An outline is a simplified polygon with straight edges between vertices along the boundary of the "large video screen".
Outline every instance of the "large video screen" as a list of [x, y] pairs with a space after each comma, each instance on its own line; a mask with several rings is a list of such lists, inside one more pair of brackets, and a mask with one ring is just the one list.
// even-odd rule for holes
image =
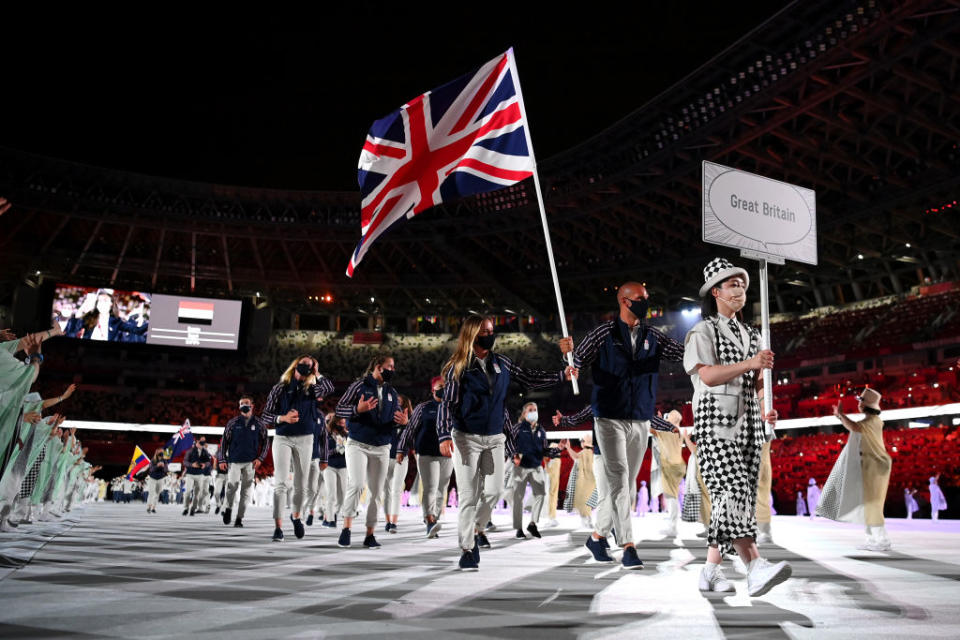
[[237, 349], [242, 305], [241, 301], [174, 296], [155, 294], [152, 300], [151, 321], [146, 342], [157, 344], [167, 344], [176, 346], [224, 349]]
[[54, 293], [53, 312], [65, 335], [72, 338], [110, 342], [143, 343], [233, 350], [237, 348], [242, 305], [240, 301], [164, 295], [136, 291], [69, 285], [58, 285]]

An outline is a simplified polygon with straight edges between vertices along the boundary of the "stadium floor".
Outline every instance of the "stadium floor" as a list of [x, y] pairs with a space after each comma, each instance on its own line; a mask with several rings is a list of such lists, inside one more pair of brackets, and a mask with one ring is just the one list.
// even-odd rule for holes
[[738, 593], [706, 597], [697, 591], [697, 576], [705, 556], [704, 543], [693, 535], [699, 526], [683, 524], [681, 538], [666, 541], [656, 533], [664, 521], [658, 513], [634, 520], [645, 571], [624, 572], [612, 566], [588, 563], [577, 518], [562, 516], [560, 527], [544, 530], [543, 540], [515, 540], [506, 512], [494, 516], [500, 530], [490, 535], [494, 549], [482, 553], [479, 573], [456, 572], [454, 509], [447, 512], [439, 539], [424, 540], [417, 510], [403, 510], [398, 534], [377, 533], [383, 549], [336, 548], [336, 530], [309, 526], [305, 539], [295, 540], [289, 525], [285, 543], [270, 543], [272, 528], [266, 508], [250, 508], [243, 529], [226, 528], [214, 514], [181, 517], [178, 507], [159, 505], [159, 514], [148, 516], [143, 505], [87, 504], [56, 523], [34, 525], [0, 535], [0, 638], [78, 637], [115, 638], [189, 637], [193, 639], [302, 637], [517, 638], [856, 638], [957, 637], [960, 633], [960, 521], [887, 520], [895, 551], [882, 553], [855, 550], [861, 539], [860, 527], [804, 518], [774, 517], [775, 544], [765, 547], [766, 557], [791, 561], [795, 578], [758, 599], [747, 598], [744, 579], [728, 567]]

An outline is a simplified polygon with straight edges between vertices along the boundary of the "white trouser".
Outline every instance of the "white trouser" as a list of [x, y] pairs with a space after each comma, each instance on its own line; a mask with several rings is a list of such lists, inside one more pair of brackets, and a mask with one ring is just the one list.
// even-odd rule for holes
[[226, 473], [226, 489], [223, 507], [227, 509], [233, 508], [233, 502], [239, 485], [240, 491], [236, 514], [238, 520], [243, 518], [248, 501], [248, 493], [254, 479], [255, 473], [252, 462], [233, 462], [228, 464], [228, 469]]
[[[307, 485], [307, 498], [304, 508], [312, 514], [320, 502], [320, 497], [323, 484], [323, 475], [320, 469], [318, 459], [311, 460]], [[323, 506], [324, 505], [319, 505], [322, 512]]]
[[445, 504], [450, 477], [453, 472], [453, 457], [434, 456], [419, 454], [417, 460], [418, 468], [423, 488], [421, 503], [424, 519], [427, 520], [439, 518]]
[[223, 499], [221, 496], [225, 489], [225, 485], [227, 481], [226, 473], [222, 472], [218, 473], [214, 482], [214, 500], [217, 508], [223, 507]]
[[365, 484], [369, 490], [365, 523], [367, 528], [375, 528], [377, 521], [377, 499], [382, 495], [388, 468], [390, 445], [374, 446], [347, 438], [345, 453], [347, 468], [348, 486], [343, 508], [344, 515], [351, 518], [357, 511], [360, 495]]
[[395, 458], [389, 459], [387, 478], [385, 482], [384, 509], [386, 515], [398, 515], [402, 494], [404, 490], [408, 466], [409, 457], [405, 456], [402, 463], [397, 463]]
[[198, 510], [202, 504], [202, 496], [206, 493], [208, 485], [207, 477], [201, 474], [191, 475], [186, 475], [187, 481], [186, 489], [187, 493], [191, 498], [189, 505], [192, 510]]
[[539, 520], [542, 510], [546, 493], [546, 486], [543, 467], [539, 466], [532, 468], [526, 468], [519, 466], [514, 466], [512, 473], [512, 488], [511, 503], [514, 529], [522, 529], [523, 502], [527, 484], [531, 486], [533, 498], [531, 509], [531, 522], [535, 523]]
[[160, 494], [163, 489], [165, 478], [156, 479], [148, 477], [147, 480], [148, 504], [147, 503], [148, 508], [155, 508], [157, 504]]
[[666, 529], [670, 531], [676, 532], [679, 524], [679, 519], [680, 511], [678, 498], [669, 496], [664, 493], [664, 500], [666, 504], [667, 512], [667, 522]]
[[[452, 436], [455, 447], [454, 461], [460, 510], [458, 516], [459, 544], [462, 550], [469, 550], [473, 548], [477, 523], [482, 520], [484, 524], [489, 520], [493, 506], [502, 493], [504, 466], [504, 434], [488, 435], [476, 435], [454, 429]], [[493, 494], [481, 501], [481, 490], [488, 486]]]
[[328, 521], [333, 521], [341, 512], [345, 496], [348, 478], [347, 477], [347, 468], [335, 468], [328, 466], [323, 472], [324, 491], [326, 500], [324, 504], [324, 518]]
[[213, 483], [213, 478], [208, 475], [204, 475], [203, 477], [204, 482], [201, 494], [201, 500], [197, 510], [208, 508], [210, 496], [210, 489]]
[[595, 515], [595, 531], [603, 537], [607, 537], [610, 533], [613, 526], [613, 512], [608, 483], [603, 461], [605, 456], [601, 455], [594, 455], [594, 472], [598, 497], [597, 507]]
[[[273, 516], [276, 520], [281, 518], [286, 504], [288, 490], [292, 489], [292, 510], [294, 514], [301, 514], [305, 498], [312, 454], [313, 438], [312, 434], [295, 436], [275, 435], [272, 446], [272, 452], [275, 469], [274, 473], [275, 481], [273, 505]], [[292, 467], [293, 473], [292, 488], [288, 478]]]
[[636, 491], [636, 480], [649, 438], [649, 421], [596, 418], [595, 423], [596, 438], [601, 450], [604, 460], [603, 464], [608, 486], [612, 511], [613, 525], [616, 529], [617, 538], [621, 545], [633, 542], [631, 518], [631, 504]]

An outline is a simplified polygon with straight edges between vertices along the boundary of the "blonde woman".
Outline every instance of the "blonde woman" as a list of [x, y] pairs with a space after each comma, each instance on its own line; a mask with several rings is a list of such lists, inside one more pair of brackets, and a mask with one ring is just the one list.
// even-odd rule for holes
[[[503, 487], [505, 448], [511, 457], [515, 452], [514, 443], [504, 434], [512, 428], [505, 404], [507, 391], [512, 381], [531, 389], [551, 387], [577, 376], [578, 371], [572, 367], [554, 372], [525, 369], [516, 365], [508, 358], [492, 351], [495, 341], [493, 320], [484, 316], [470, 316], [462, 323], [455, 351], [443, 368], [444, 390], [438, 413], [437, 424], [441, 455], [453, 456], [459, 497], [458, 540], [461, 551], [459, 566], [462, 571], [478, 570], [479, 551], [477, 522], [489, 522], [492, 503], [480, 499], [485, 480], [491, 476], [492, 486]], [[572, 351], [572, 339], [560, 339], [561, 352]]]
[[318, 373], [318, 361], [309, 355], [302, 355], [293, 360], [270, 392], [262, 414], [263, 422], [276, 427], [272, 448], [276, 483], [274, 488], [273, 515], [275, 522], [274, 541], [283, 541], [282, 516], [287, 491], [290, 486], [289, 474], [293, 469], [293, 500], [291, 518], [296, 538], [303, 538], [305, 531], [300, 515], [306, 499], [315, 428], [322, 414], [318, 404], [335, 389], [332, 382]]

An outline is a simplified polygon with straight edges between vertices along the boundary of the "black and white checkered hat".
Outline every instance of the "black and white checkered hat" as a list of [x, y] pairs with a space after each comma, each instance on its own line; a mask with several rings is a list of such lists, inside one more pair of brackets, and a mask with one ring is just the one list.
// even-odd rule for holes
[[713, 287], [717, 286], [725, 280], [731, 277], [738, 275], [743, 276], [747, 289], [749, 286], [749, 276], [746, 270], [735, 266], [727, 260], [722, 258], [713, 258], [703, 270], [705, 283], [700, 289], [699, 294], [702, 298]]

